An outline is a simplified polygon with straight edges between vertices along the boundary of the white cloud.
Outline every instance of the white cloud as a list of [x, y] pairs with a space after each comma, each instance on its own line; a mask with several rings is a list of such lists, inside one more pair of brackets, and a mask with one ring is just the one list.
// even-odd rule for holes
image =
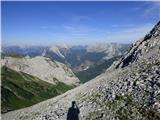
[[54, 25], [43, 25], [45, 26], [40, 26], [40, 29], [48, 30], [52, 29], [56, 29], [58, 27]]
[[137, 11], [135, 12], [139, 11], [143, 11], [144, 13], [143, 12], [142, 17], [147, 18], [160, 18], [160, 1], [146, 1], [144, 2], [143, 0], [143, 4], [142, 4], [139, 6], [131, 8], [132, 11]]
[[78, 22], [84, 20], [89, 20], [90, 19], [89, 16], [81, 15], [75, 15], [70, 19], [74, 21], [74, 22]]
[[133, 11], [137, 11], [143, 9], [140, 7], [135, 7], [131, 8]]
[[114, 24], [110, 27], [116, 28], [120, 28], [124, 27], [122, 28], [127, 27], [133, 27], [135, 25], [133, 24], [120, 24], [122, 25], [116, 24]]
[[71, 31], [75, 29], [74, 27], [70, 25], [66, 25], [65, 27], [64, 25], [64, 29], [70, 31]]
[[95, 29], [91, 27], [87, 26], [79, 25], [67, 25], [63, 26], [64, 30], [69, 33], [72, 34], [77, 35], [75, 34], [79, 35], [84, 34], [82, 35], [86, 34], [90, 34], [88, 33], [95, 31]]
[[[160, 18], [160, 2], [159, 1], [155, 1], [153, 2], [150, 3], [152, 4], [148, 5], [146, 4], [144, 13], [144, 17], [156, 17]], [[149, 3], [148, 2], [148, 4], [149, 4]]]
[[107, 40], [109, 40], [111, 42], [128, 43], [131, 43], [138, 40], [139, 39], [143, 37], [144, 37], [144, 35], [148, 33], [153, 27], [153, 25], [151, 24], [146, 24], [144, 25], [136, 26], [121, 30], [122, 31], [112, 31], [112, 33], [108, 33], [107, 36]]

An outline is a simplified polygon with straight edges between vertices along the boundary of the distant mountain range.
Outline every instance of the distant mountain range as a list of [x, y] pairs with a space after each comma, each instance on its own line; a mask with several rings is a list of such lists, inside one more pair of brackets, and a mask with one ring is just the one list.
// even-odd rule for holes
[[75, 72], [82, 71], [87, 68], [96, 64], [97, 64], [101, 63], [110, 58], [122, 55], [127, 51], [130, 46], [130, 44], [122, 44], [99, 42], [100, 43], [95, 43], [88, 45], [83, 45], [85, 46], [80, 45], [74, 46], [64, 44], [60, 45], [48, 46], [47, 47], [41, 46], [27, 46], [21, 47], [23, 46], [3, 46], [2, 49], [2, 54], [8, 55], [12, 53], [12, 54], [15, 53], [25, 56], [35, 57], [36, 56], [44, 56], [63, 63], [67, 65]]

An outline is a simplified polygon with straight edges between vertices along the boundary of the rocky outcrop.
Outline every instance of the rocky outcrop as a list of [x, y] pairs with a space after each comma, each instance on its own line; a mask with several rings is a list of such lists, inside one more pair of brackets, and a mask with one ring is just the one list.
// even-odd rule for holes
[[[160, 22], [158, 22], [155, 26], [145, 37], [138, 41], [134, 44], [132, 46], [130, 50], [115, 64], [115, 68], [122, 67], [124, 67], [132, 63], [137, 61], [137, 60], [142, 58], [142, 59], [147, 57], [147, 55], [149, 55], [148, 58], [150, 55], [147, 53], [152, 50], [153, 51], [154, 51], [153, 48], [156, 50], [159, 49], [160, 43], [158, 37], [159, 39], [160, 31]], [[155, 52], [156, 53], [159, 51]], [[152, 52], [151, 56], [152, 54], [153, 54]]]
[[[145, 38], [137, 42], [121, 60], [117, 64], [112, 66], [112, 69], [106, 71], [106, 73], [102, 74], [94, 79], [86, 83], [85, 84], [67, 92], [64, 94], [52, 99], [43, 102], [28, 108], [23, 109], [16, 111], [10, 112], [6, 114], [2, 115], [2, 119], [9, 120], [18, 120], [22, 119], [31, 120], [65, 120], [67, 116], [68, 109], [71, 105], [71, 101], [76, 101], [77, 105], [80, 109], [80, 113], [79, 115], [80, 119], [89, 119], [94, 120], [98, 119], [105, 120], [151, 120], [159, 120], [160, 118], [160, 64], [160, 39], [159, 30], [160, 28], [159, 23], [153, 28], [154, 32], [150, 32], [150, 37]], [[129, 54], [133, 54], [132, 57], [129, 57]], [[120, 64], [122, 64], [122, 68]], [[129, 62], [130, 63], [124, 63]]]
[[56, 80], [63, 82], [67, 84], [76, 84], [76, 86], [79, 82], [79, 80], [74, 74], [71, 70], [71, 69], [66, 66], [66, 65], [56, 61], [52, 61], [51, 59], [45, 57], [39, 56], [32, 58], [28, 57], [20, 58], [6, 57], [0, 61], [3, 63], [1, 64], [7, 66], [9, 68], [17, 71], [21, 71], [28, 74], [35, 76], [47, 82], [54, 84], [56, 83]]

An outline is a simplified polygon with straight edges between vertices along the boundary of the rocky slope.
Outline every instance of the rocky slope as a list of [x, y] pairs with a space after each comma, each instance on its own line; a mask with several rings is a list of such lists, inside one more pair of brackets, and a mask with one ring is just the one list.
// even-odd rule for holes
[[28, 108], [23, 109], [16, 111], [10, 112], [6, 114], [2, 115], [2, 119], [9, 120], [17, 120], [21, 119], [30, 120], [65, 120], [67, 116], [68, 109], [71, 105], [72, 100], [76, 102], [80, 110], [80, 119], [90, 119], [97, 120], [95, 119], [110, 120], [160, 120], [160, 21], [153, 29], [153, 30], [142, 39], [136, 42], [131, 48], [128, 53], [117, 62], [108, 70], [103, 74], [90, 81], [85, 84], [67, 92], [64, 94], [52, 99], [43, 102]]
[[40, 79], [50, 83], [55, 84], [55, 79], [61, 82], [68, 84], [78, 84], [79, 80], [74, 74], [71, 69], [66, 66], [66, 65], [56, 61], [51, 60], [51, 59], [40, 56], [38, 56], [36, 57], [31, 58], [29, 57], [17, 58], [13, 57], [3, 57], [5, 58], [1, 60], [2, 65], [6, 65], [5, 66], [16, 71], [20, 71], [37, 77]]

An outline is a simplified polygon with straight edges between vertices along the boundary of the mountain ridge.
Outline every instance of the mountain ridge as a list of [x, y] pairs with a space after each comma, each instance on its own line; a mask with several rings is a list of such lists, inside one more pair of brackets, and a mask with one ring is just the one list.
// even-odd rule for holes
[[5, 57], [1, 60], [1, 64], [2, 66], [4, 65], [11, 69], [12, 69], [19, 72], [20, 71], [24, 72], [37, 77], [43, 80], [52, 84], [56, 84], [55, 83], [54, 79], [56, 79], [67, 84], [76, 84], [78, 85], [79, 80], [74, 74], [72, 71], [72, 70], [62, 63], [55, 61], [52, 60], [48, 58], [40, 56], [36, 56], [38, 57], [29, 58], [31, 57], [16, 58], [12, 57]]
[[27, 55], [31, 57], [40, 56], [49, 57], [50, 59], [58, 61], [68, 65], [73, 71], [80, 71], [84, 68], [88, 66], [90, 66], [99, 61], [103, 61], [111, 58], [117, 56], [124, 54], [124, 53], [128, 48], [131, 45], [129, 44], [122, 44], [101, 42], [99, 43], [94, 43], [90, 45], [70, 45], [60, 44], [62, 45], [57, 44], [50, 46], [29, 46], [25, 47], [11, 46], [2, 46], [2, 56], [3, 54], [6, 55], [12, 53], [23, 54], [21, 55], [25, 56]]

